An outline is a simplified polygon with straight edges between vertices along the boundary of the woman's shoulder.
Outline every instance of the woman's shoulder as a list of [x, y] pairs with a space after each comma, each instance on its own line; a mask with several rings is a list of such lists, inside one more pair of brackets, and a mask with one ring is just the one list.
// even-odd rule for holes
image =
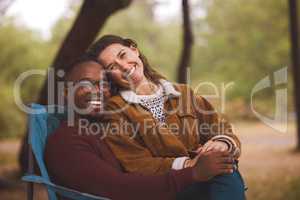
[[120, 94], [116, 94], [118, 95], [115, 95], [109, 98], [105, 103], [106, 106], [111, 106], [118, 107], [126, 104], [126, 101], [122, 98]]
[[177, 83], [173, 83], [173, 85], [178, 91], [183, 92], [192, 91], [191, 87], [186, 84]]
[[196, 107], [207, 108], [212, 109], [212, 107], [210, 103], [209, 103], [207, 99], [206, 99], [202, 96], [196, 91], [193, 89], [187, 84], [173, 83], [173, 85], [176, 90], [181, 93], [180, 97], [184, 102], [184, 104], [189, 102], [186, 101], [191, 101], [194, 103], [192, 104], [188, 104], [191, 105], [196, 105]]
[[117, 114], [116, 116], [123, 115], [126, 113], [130, 112], [133, 108], [134, 106], [133, 104], [128, 102], [120, 95], [115, 95], [108, 99], [105, 103], [105, 110], [109, 112], [107, 114], [110, 116]]
[[192, 91], [190, 87], [186, 84], [183, 84], [169, 81], [169, 80], [164, 79], [160, 79], [160, 83], [164, 89], [167, 94], [176, 94], [174, 95], [178, 96], [182, 93], [187, 93], [187, 91]]
[[180, 93], [180, 96], [183, 97], [187, 95], [194, 95], [194, 91], [193, 90], [188, 84], [176, 83], [172, 83], [173, 88], [179, 93]]

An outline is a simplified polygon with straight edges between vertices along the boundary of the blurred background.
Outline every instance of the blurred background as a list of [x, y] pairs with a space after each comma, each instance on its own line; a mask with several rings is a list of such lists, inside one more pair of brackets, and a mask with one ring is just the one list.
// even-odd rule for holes
[[[188, 76], [189, 84], [200, 94], [205, 96], [215, 105], [216, 109], [223, 113], [230, 118], [243, 145], [240, 167], [249, 188], [247, 192], [248, 199], [263, 200], [267, 199], [278, 200], [300, 200], [300, 155], [295, 151], [297, 142], [295, 120], [295, 112], [293, 100], [293, 80], [291, 66], [288, 0], [190, 0], [191, 21], [194, 37], [194, 42]], [[0, 151], [0, 176], [3, 181], [3, 188], [0, 183], [0, 199], [24, 199], [26, 190], [23, 183], [19, 181], [20, 172], [17, 159], [21, 140], [26, 130], [26, 115], [15, 104], [13, 93], [14, 82], [21, 73], [31, 69], [38, 69], [45, 70], [52, 65], [54, 58], [76, 17], [83, 1], [77, 0], [45, 0], [41, 1], [33, 0], [15, 0], [6, 4], [5, 9], [0, 10]], [[179, 61], [182, 44], [182, 21], [181, 0], [135, 0], [128, 7], [112, 14], [97, 37], [106, 34], [115, 34], [134, 39], [155, 69], [171, 80], [176, 81], [177, 66]], [[251, 92], [257, 83], [265, 77], [273, 77], [274, 72], [285, 68], [287, 66], [288, 82], [279, 88], [287, 89], [287, 105], [281, 105], [287, 107], [288, 118], [286, 131], [279, 131], [262, 122], [253, 111], [267, 117], [272, 118], [276, 112], [276, 85], [266, 88], [255, 94], [251, 107]], [[37, 102], [45, 77], [34, 76], [23, 83], [21, 90], [23, 103]], [[45, 192], [42, 188], [38, 188], [38, 199], [45, 199]], [[225, 93], [224, 86], [228, 86]]]

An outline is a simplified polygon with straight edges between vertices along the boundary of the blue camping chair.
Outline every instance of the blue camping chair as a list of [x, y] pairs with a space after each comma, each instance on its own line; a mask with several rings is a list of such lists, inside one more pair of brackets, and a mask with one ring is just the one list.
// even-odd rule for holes
[[[28, 174], [22, 177], [22, 180], [28, 182], [27, 193], [27, 200], [33, 200], [34, 183], [41, 184], [46, 186], [49, 200], [57, 200], [57, 195], [67, 198], [75, 200], [109, 200], [108, 198], [100, 197], [93, 195], [81, 192], [71, 189], [57, 185], [51, 182], [43, 159], [43, 155], [46, 142], [48, 136], [58, 127], [61, 120], [66, 117], [63, 111], [62, 107], [54, 106], [44, 106], [37, 104], [32, 104], [30, 108], [34, 111], [29, 114], [29, 133], [28, 137], [29, 147], [29, 153]], [[34, 156], [41, 173], [41, 176], [35, 175], [34, 172]], [[57, 112], [47, 112], [51, 110]]]

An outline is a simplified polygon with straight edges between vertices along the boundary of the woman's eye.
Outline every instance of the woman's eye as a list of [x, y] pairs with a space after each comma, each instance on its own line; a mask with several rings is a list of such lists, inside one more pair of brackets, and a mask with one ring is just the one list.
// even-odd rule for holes
[[126, 52], [124, 52], [120, 54], [120, 58], [124, 58], [126, 54]]
[[117, 68], [116, 65], [112, 65], [110, 69], [111, 70], [115, 70]]
[[115, 65], [111, 64], [107, 69], [110, 71], [114, 69], [115, 69]]

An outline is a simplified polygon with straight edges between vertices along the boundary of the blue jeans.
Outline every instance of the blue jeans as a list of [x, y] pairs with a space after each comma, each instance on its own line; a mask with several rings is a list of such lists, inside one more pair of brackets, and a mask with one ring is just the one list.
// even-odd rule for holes
[[232, 174], [228, 174], [222, 175], [217, 176], [208, 181], [196, 183], [187, 188], [181, 192], [177, 193], [177, 200], [245, 200], [245, 185], [243, 180], [238, 170], [235, 170]]

